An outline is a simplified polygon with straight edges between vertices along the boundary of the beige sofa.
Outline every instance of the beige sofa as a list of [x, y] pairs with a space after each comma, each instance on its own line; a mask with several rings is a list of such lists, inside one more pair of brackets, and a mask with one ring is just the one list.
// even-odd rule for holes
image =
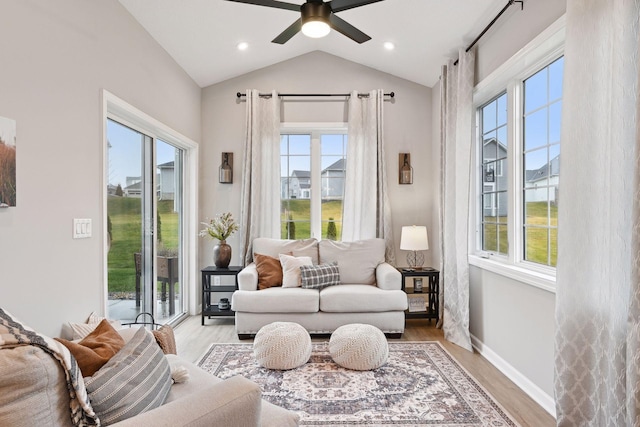
[[314, 264], [337, 262], [340, 275], [340, 285], [327, 287], [320, 290], [314, 289], [273, 287], [258, 291], [258, 271], [253, 261], [238, 274], [238, 289], [232, 296], [232, 308], [235, 312], [235, 328], [240, 339], [248, 338], [257, 333], [262, 326], [277, 321], [297, 322], [314, 334], [329, 334], [342, 325], [353, 323], [362, 323], [374, 325], [390, 336], [400, 336], [404, 331], [407, 296], [401, 289], [401, 274], [392, 266], [385, 262], [385, 242], [381, 239], [372, 239], [353, 242], [318, 241], [314, 239], [298, 240], [287, 240], [260, 238], [253, 240], [253, 254], [261, 254], [277, 258], [280, 253], [311, 257]]
[[[271, 404], [261, 399], [261, 392], [258, 385], [242, 377], [237, 376], [223, 381], [175, 355], [166, 355], [172, 367], [179, 366], [187, 367], [190, 377], [186, 382], [172, 385], [165, 403], [160, 407], [112, 425], [119, 427], [150, 426], [159, 427], [196, 426], [297, 426], [299, 417], [294, 413]], [[0, 426], [22, 427], [43, 426], [72, 426], [70, 415], [69, 395], [63, 367], [51, 355], [38, 346], [24, 345], [0, 351]], [[125, 341], [131, 338], [133, 330], [119, 330]]]

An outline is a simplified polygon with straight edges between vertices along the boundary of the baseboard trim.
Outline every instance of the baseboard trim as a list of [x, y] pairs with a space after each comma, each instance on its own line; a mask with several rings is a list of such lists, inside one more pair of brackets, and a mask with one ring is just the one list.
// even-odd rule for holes
[[510, 364], [501, 357], [495, 352], [485, 345], [475, 336], [471, 335], [472, 346], [484, 357], [499, 370], [519, 387], [546, 411], [556, 419], [555, 404], [555, 400]]

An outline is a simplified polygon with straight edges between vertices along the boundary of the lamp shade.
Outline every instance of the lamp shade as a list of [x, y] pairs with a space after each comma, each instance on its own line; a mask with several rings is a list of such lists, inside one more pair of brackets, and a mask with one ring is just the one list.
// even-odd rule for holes
[[400, 247], [401, 250], [417, 251], [429, 249], [427, 229], [426, 226], [417, 226], [403, 226], [402, 229]]

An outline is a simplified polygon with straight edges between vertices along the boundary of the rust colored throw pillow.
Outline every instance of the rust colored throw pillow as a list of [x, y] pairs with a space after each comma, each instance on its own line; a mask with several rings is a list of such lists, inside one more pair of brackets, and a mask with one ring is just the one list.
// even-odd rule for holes
[[111, 325], [108, 320], [105, 319], [88, 335], [78, 343], [62, 339], [55, 338], [68, 348], [76, 360], [84, 378], [90, 376], [96, 372], [114, 356], [125, 344], [124, 340], [116, 330]]
[[258, 273], [258, 288], [261, 290], [272, 287], [282, 286], [283, 274], [282, 267], [279, 259], [270, 256], [254, 253], [254, 259]]

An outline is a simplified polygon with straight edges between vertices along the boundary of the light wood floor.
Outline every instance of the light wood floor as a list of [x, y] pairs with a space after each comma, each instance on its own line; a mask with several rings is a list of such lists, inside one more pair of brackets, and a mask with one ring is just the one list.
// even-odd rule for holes
[[[407, 320], [405, 331], [401, 339], [390, 339], [390, 341], [439, 341], [457, 360], [505, 409], [518, 422], [524, 427], [536, 427], [555, 426], [555, 420], [541, 407], [485, 359], [477, 353], [471, 353], [459, 347], [444, 340], [442, 330], [434, 327], [428, 320]], [[197, 362], [212, 343], [232, 343], [236, 342], [251, 343], [252, 340], [239, 340], [236, 335], [233, 319], [205, 319], [205, 326], [201, 326], [201, 316], [189, 317], [175, 328], [176, 341], [179, 355], [192, 362]], [[329, 337], [314, 337], [312, 341], [327, 341]]]

